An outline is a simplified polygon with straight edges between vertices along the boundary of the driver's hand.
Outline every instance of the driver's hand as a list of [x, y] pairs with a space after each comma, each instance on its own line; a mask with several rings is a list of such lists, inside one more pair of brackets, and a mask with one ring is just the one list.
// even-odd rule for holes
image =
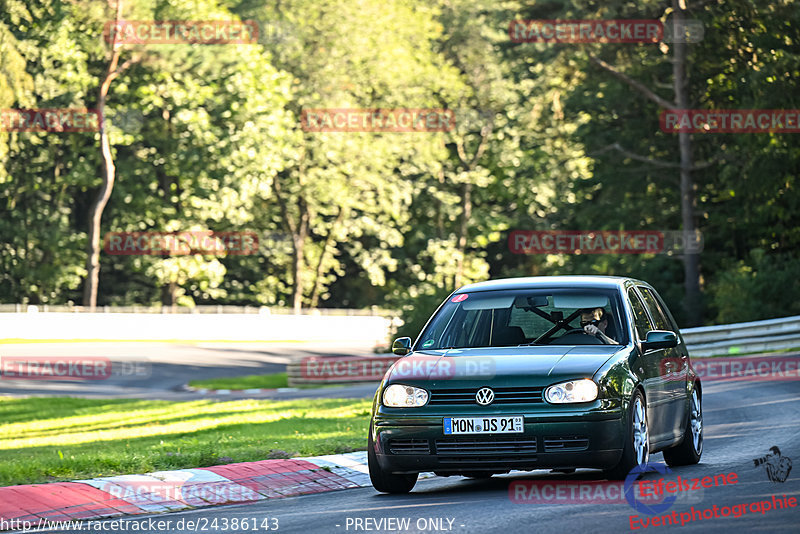
[[591, 324], [584, 326], [584, 332], [590, 335], [595, 335], [600, 332], [599, 328], [594, 325]]

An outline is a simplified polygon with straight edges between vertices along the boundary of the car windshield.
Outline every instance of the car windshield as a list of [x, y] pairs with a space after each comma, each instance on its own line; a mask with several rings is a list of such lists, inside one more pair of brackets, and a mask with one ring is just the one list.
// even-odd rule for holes
[[451, 296], [424, 330], [417, 343], [416, 350], [428, 350], [458, 348], [503, 347], [531, 344], [553, 345], [627, 344], [627, 329], [617, 293], [611, 290], [580, 289], [538, 289], [534, 290], [509, 290], [466, 293]]

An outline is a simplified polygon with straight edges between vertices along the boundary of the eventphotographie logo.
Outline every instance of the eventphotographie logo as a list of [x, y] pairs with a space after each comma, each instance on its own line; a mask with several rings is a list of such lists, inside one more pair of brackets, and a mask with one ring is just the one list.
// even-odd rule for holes
[[781, 454], [779, 447], [773, 445], [770, 449], [768, 454], [760, 458], [753, 459], [754, 466], [759, 467], [764, 466], [768, 479], [772, 482], [778, 482], [783, 483], [787, 480], [792, 468], [792, 460], [786, 456]]

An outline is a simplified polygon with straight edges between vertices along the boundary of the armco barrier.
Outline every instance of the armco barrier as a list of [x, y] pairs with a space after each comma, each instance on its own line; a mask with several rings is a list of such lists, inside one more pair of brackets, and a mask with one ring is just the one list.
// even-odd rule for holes
[[692, 357], [700, 357], [729, 354], [766, 352], [800, 347], [800, 316], [793, 316], [784, 318], [733, 324], [685, 329], [680, 332]]
[[[765, 352], [800, 347], [800, 316], [743, 323], [685, 329], [680, 332], [692, 357], [699, 358], [717, 355]], [[288, 365], [289, 386], [328, 383], [378, 382], [385, 372], [398, 357], [391, 354], [369, 358], [331, 358], [326, 363], [324, 358], [310, 358]]]

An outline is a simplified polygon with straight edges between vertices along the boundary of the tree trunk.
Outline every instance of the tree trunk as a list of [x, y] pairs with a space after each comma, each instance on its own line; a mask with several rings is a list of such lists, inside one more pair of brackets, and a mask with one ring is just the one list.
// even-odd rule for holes
[[457, 258], [457, 266], [454, 281], [454, 288], [457, 289], [463, 285], [463, 275], [467, 244], [469, 223], [471, 219], [472, 205], [471, 193], [473, 185], [470, 181], [463, 185], [462, 204], [462, 214], [457, 246], [458, 253]]
[[[461, 199], [462, 215], [457, 244], [457, 261], [456, 272], [454, 276], [454, 289], [462, 287], [464, 266], [468, 241], [468, 233], [473, 204], [471, 196], [473, 183], [468, 181], [464, 185]], [[478, 162], [487, 148], [489, 137], [493, 130], [493, 119], [491, 119], [480, 129], [480, 142], [471, 158], [467, 158], [464, 139], [456, 140], [457, 153], [464, 170], [468, 173], [474, 170]]]
[[304, 270], [304, 249], [309, 230], [309, 222], [310, 218], [307, 205], [301, 195], [297, 202], [299, 212], [298, 219], [294, 219], [288, 209], [280, 180], [280, 174], [273, 181], [274, 190], [283, 219], [292, 237], [292, 267], [293, 275], [292, 306], [294, 314], [300, 314], [302, 309]]
[[173, 308], [175, 307], [177, 298], [178, 286], [176, 282], [172, 281], [161, 286], [161, 302], [162, 306]]
[[[92, 311], [96, 308], [99, 279], [100, 263], [100, 245], [101, 223], [103, 212], [111, 195], [115, 179], [115, 168], [104, 118], [106, 100], [111, 83], [118, 75], [117, 66], [120, 54], [120, 48], [117, 44], [115, 32], [115, 39], [112, 45], [111, 58], [109, 62], [105, 77], [100, 87], [97, 108], [100, 119], [100, 141], [103, 164], [102, 169], [102, 186], [90, 209], [87, 258], [86, 265], [87, 275], [84, 288], [83, 305], [87, 307]], [[117, 0], [115, 24], [121, 19], [123, 0]]]
[[[702, 324], [703, 313], [700, 290], [700, 255], [690, 243], [697, 236], [697, 226], [695, 216], [695, 186], [691, 174], [693, 165], [690, 134], [686, 132], [679, 132], [681, 213], [682, 219], [683, 240], [687, 247], [683, 254], [684, 274], [685, 305], [687, 326], [696, 326]], [[674, 48], [673, 72], [675, 100], [678, 109], [689, 109], [688, 84], [686, 71], [687, 55], [687, 45], [685, 41], [685, 0], [673, 0], [673, 34], [675, 38]]]
[[322, 285], [321, 280], [323, 275], [324, 265], [324, 261], [328, 256], [328, 252], [332, 246], [336, 232], [341, 223], [344, 218], [346, 210], [340, 206], [335, 220], [329, 232], [325, 242], [317, 264], [312, 292], [309, 301], [309, 308], [317, 308]]
[[304, 278], [304, 253], [305, 241], [308, 231], [308, 217], [303, 217], [299, 226], [300, 230], [298, 233], [293, 235], [293, 269], [294, 283], [292, 299], [293, 314], [300, 314], [302, 310], [303, 284]]

